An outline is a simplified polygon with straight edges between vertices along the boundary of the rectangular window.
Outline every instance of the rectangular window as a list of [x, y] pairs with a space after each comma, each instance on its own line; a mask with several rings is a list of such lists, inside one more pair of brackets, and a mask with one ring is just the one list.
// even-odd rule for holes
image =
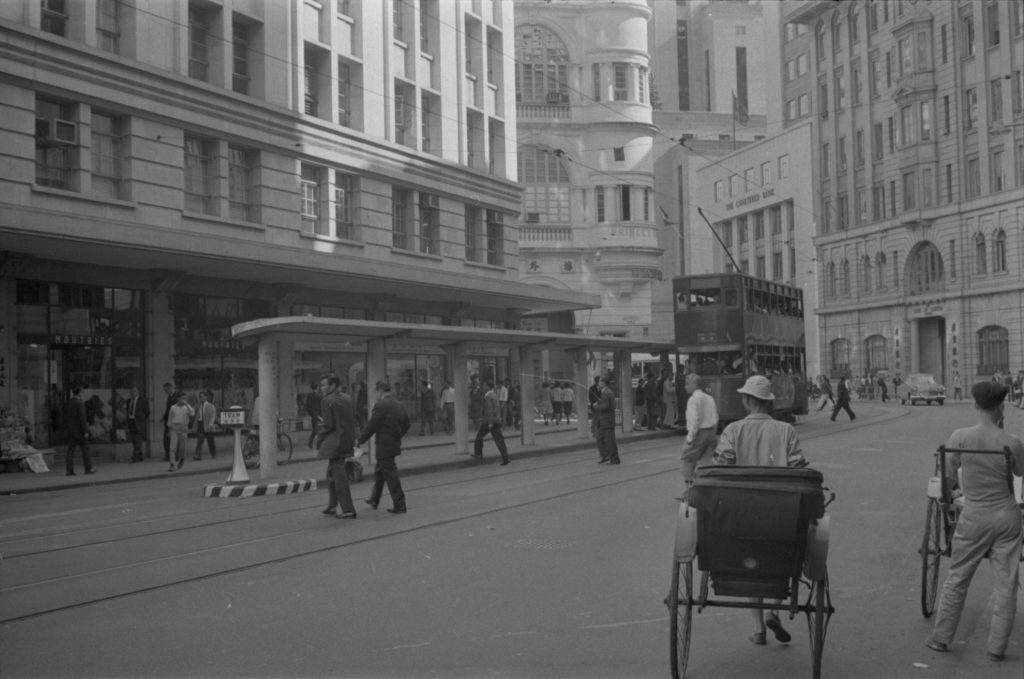
[[592, 71], [593, 95], [593, 100], [597, 102], [601, 101], [601, 87], [600, 64], [592, 64]]
[[[349, 128], [352, 124], [352, 67], [349, 63], [339, 60], [338, 63], [338, 100], [337, 102], [338, 124]], [[471, 138], [472, 133], [468, 134]]]
[[595, 186], [596, 212], [597, 223], [604, 223], [606, 219], [605, 192], [605, 186]]
[[891, 50], [885, 52], [885, 64], [886, 84], [886, 88], [891, 88], [892, 84], [892, 54]]
[[833, 222], [833, 212], [831, 199], [827, 197], [822, 197], [822, 233], [828, 233], [831, 231]]
[[992, 149], [990, 152], [990, 159], [991, 185], [992, 191], [1003, 191], [1007, 187], [1003, 162], [1004, 154], [1002, 149]]
[[232, 85], [233, 91], [243, 94], [249, 94], [250, 88], [249, 47], [250, 40], [248, 26], [235, 20], [232, 27]]
[[853, 101], [854, 106], [862, 103], [862, 85], [861, 66], [859, 61], [851, 64], [851, 82]]
[[990, 100], [990, 120], [994, 122], [1002, 122], [1003, 113], [1002, 78], [991, 80], [989, 84]]
[[766, 187], [771, 185], [772, 181], [771, 172], [771, 162], [765, 162], [761, 164], [761, 184]]
[[980, 165], [979, 158], [977, 156], [967, 159], [966, 174], [967, 172], [967, 199], [973, 199], [981, 196], [980, 173]]
[[805, 93], [799, 95], [797, 101], [798, 115], [801, 117], [807, 116], [810, 113], [809, 108], [809, 94]]
[[828, 88], [827, 81], [823, 79], [819, 83], [819, 105], [820, 113], [823, 118], [827, 117], [828, 109]]
[[923, 72], [931, 70], [931, 33], [927, 31], [918, 31], [916, 39], [917, 60], [916, 67], [918, 72]]
[[335, 171], [334, 196], [334, 210], [335, 236], [342, 239], [355, 240], [355, 218], [354, 193], [355, 177], [339, 171]]
[[879, 96], [881, 87], [882, 77], [882, 64], [878, 52], [873, 52], [870, 58], [870, 80], [869, 84], [870, 94], [873, 98]]
[[931, 207], [935, 204], [934, 197], [934, 173], [932, 167], [923, 167], [921, 173], [922, 180], [921, 203], [923, 208], [927, 208]]
[[926, 141], [932, 139], [932, 108], [930, 100], [921, 103], [920, 108], [921, 122], [921, 140]]
[[966, 90], [964, 99], [965, 115], [964, 127], [965, 131], [971, 131], [976, 129], [978, 120], [978, 107], [977, 92], [976, 88], [972, 87]]
[[951, 121], [950, 100], [949, 95], [944, 95], [943, 100], [943, 128], [944, 134], [948, 135], [950, 132]]
[[479, 232], [481, 220], [482, 208], [466, 204], [465, 207], [465, 238], [466, 260], [478, 262], [481, 261], [482, 255], [480, 248], [480, 234]]
[[882, 122], [875, 122], [873, 125], [873, 136], [872, 140], [873, 148], [873, 156], [874, 160], [882, 160], [884, 157], [884, 128]]
[[229, 171], [228, 182], [230, 219], [249, 222], [258, 222], [255, 185], [256, 165], [257, 152], [248, 150], [233, 146], [229, 146]]
[[407, 189], [392, 187], [392, 246], [397, 249], [409, 250], [413, 231], [411, 223], [412, 191]]
[[846, 140], [846, 136], [840, 136], [837, 142], [837, 150], [839, 173], [847, 172], [846, 171], [848, 167], [848, 161]]
[[974, 10], [967, 8], [961, 18], [961, 38], [964, 49], [963, 53], [965, 57], [970, 57], [975, 55], [975, 45], [974, 22], [973, 16], [970, 12]]
[[209, 50], [209, 33], [210, 19], [207, 11], [194, 5], [189, 5], [188, 11], [189, 31], [189, 77], [208, 82], [210, 61]]
[[764, 213], [760, 211], [757, 211], [752, 214], [754, 237], [753, 235], [755, 241], [763, 239], [765, 234]]
[[902, 177], [903, 205], [903, 210], [910, 210], [915, 209], [916, 205], [915, 196], [915, 172], [903, 172]]
[[950, 277], [954, 279], [957, 277], [956, 246], [956, 240], [949, 240], [949, 269]]
[[897, 206], [897, 198], [896, 183], [894, 179], [889, 182], [889, 213], [894, 216], [898, 213]]
[[503, 213], [493, 210], [487, 210], [486, 240], [487, 256], [487, 263], [494, 266], [503, 266], [503, 250], [504, 236]]
[[66, 4], [66, 0], [41, 0], [40, 7], [41, 30], [62, 37], [66, 36], [66, 28], [69, 17]]
[[755, 274], [757, 278], [766, 279], [766, 261], [764, 256], [757, 256], [756, 259], [756, 274]]
[[737, 220], [737, 228], [739, 243], [742, 244], [748, 242], [748, 226], [746, 217], [739, 217]]
[[74, 170], [73, 164], [78, 146], [78, 125], [73, 119], [75, 106], [55, 103], [37, 99], [35, 129], [36, 175], [35, 181], [37, 185], [68, 190], [75, 188], [73, 184]]
[[781, 234], [782, 230], [781, 217], [781, 206], [774, 206], [768, 211], [769, 216], [770, 228], [772, 234]]
[[943, 24], [940, 29], [941, 59], [943, 64], [948, 64], [948, 36], [947, 25]]
[[822, 159], [821, 176], [825, 179], [830, 178], [831, 158], [830, 142], [824, 142], [822, 146]]
[[796, 62], [797, 66], [797, 77], [802, 76], [807, 74], [809, 70], [809, 56], [807, 52], [798, 55]]
[[111, 116], [93, 112], [91, 125], [92, 183], [93, 194], [110, 199], [122, 199], [121, 190], [121, 137], [121, 121]]
[[629, 221], [632, 219], [631, 212], [631, 187], [628, 185], [619, 185], [620, 220], [625, 221]]
[[638, 79], [637, 83], [638, 87], [638, 103], [647, 103], [646, 96], [647, 98], [646, 88], [648, 77], [648, 69], [641, 66], [638, 70]]
[[393, 0], [392, 5], [392, 19], [393, 39], [399, 41], [405, 42], [405, 29], [403, 11], [402, 5], [404, 4], [404, 0]]
[[845, 77], [841, 68], [837, 70], [835, 77], [835, 88], [836, 110], [841, 111], [845, 109], [846, 101]]
[[784, 275], [783, 266], [783, 257], [782, 252], [773, 252], [772, 257], [772, 268], [773, 266], [772, 277], [773, 280], [782, 280]]
[[900, 145], [906, 145], [915, 143], [914, 126], [914, 112], [911, 105], [901, 107], [900, 112], [900, 125], [899, 129], [900, 137]]
[[837, 228], [840, 230], [844, 230], [848, 228], [849, 222], [849, 207], [848, 196], [844, 193], [840, 193], [837, 198]]
[[97, 44], [100, 49], [115, 54], [119, 54], [120, 20], [120, 0], [98, 0], [96, 8], [97, 12], [96, 16]]
[[613, 68], [614, 76], [613, 100], [617, 101], [624, 101], [628, 99], [628, 64], [622, 63], [615, 63]]
[[740, 177], [734, 174], [730, 176], [730, 189], [729, 193], [730, 197], [734, 197], [740, 194]]
[[779, 157], [779, 170], [778, 175], [780, 179], [784, 179], [789, 177], [788, 153]]
[[1011, 14], [1011, 22], [1012, 32], [1014, 37], [1021, 37], [1024, 33], [1024, 7], [1021, 6], [1021, 3], [1013, 2], [1009, 3]]
[[185, 204], [185, 211], [204, 214], [215, 214], [215, 206], [212, 193], [212, 168], [214, 143], [193, 136], [185, 136], [184, 140]]
[[719, 180], [714, 182], [715, 201], [718, 202], [722, 201], [724, 198], [724, 182], [721, 180]]
[[430, 95], [424, 92], [421, 96], [421, 125], [420, 134], [421, 150], [428, 153], [432, 151], [431, 140], [431, 110]]
[[862, 167], [865, 163], [864, 133], [863, 130], [857, 130], [855, 134], [855, 162], [857, 167]]
[[312, 233], [323, 235], [328, 235], [327, 225], [321, 219], [321, 184], [322, 168], [304, 162], [301, 166], [300, 183], [300, 213], [304, 229]]
[[1014, 72], [1011, 84], [1012, 112], [1015, 117], [1024, 113], [1024, 70], [1019, 69]]
[[913, 73], [912, 39], [909, 35], [900, 39], [897, 44], [899, 59], [899, 74], [901, 77], [909, 75]]
[[867, 191], [862, 187], [858, 187], [855, 191], [855, 222], [858, 226], [867, 223]]
[[1015, 181], [1017, 187], [1024, 187], [1024, 141], [1017, 140], [1015, 150]]
[[994, 47], [1000, 45], [999, 7], [995, 2], [992, 2], [985, 7], [986, 23], [987, 47]]
[[952, 171], [952, 164], [946, 164], [945, 169], [946, 202], [950, 203], [954, 202]]
[[884, 184], [881, 182], [876, 182], [872, 188], [872, 220], [877, 223], [885, 218], [885, 207]]
[[434, 255], [440, 254], [439, 244], [440, 240], [440, 221], [439, 198], [435, 195], [419, 191], [419, 252]]

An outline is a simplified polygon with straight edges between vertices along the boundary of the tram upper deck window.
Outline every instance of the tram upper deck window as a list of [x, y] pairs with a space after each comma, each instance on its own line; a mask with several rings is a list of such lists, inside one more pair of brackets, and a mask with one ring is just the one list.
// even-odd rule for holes
[[690, 290], [689, 299], [688, 303], [690, 308], [698, 308], [715, 307], [720, 306], [722, 302], [721, 295], [721, 288], [695, 288]]

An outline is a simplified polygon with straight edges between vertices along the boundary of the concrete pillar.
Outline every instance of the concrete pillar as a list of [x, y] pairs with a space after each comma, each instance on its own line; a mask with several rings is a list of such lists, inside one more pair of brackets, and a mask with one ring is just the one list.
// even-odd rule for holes
[[622, 432], [627, 433], [634, 431], [633, 413], [634, 405], [634, 397], [631, 372], [631, 352], [627, 350], [620, 350], [615, 352], [615, 379], [619, 394], [619, 402], [622, 415]]
[[903, 351], [903, 356], [909, 359], [909, 364], [905, 358], [904, 362], [908, 364], [910, 368], [908, 372], [912, 373], [916, 373], [920, 371], [919, 348], [919, 325], [918, 321], [913, 319], [909, 321], [909, 340], [904, 342]]
[[284, 418], [295, 419], [299, 416], [297, 402], [294, 364], [295, 366], [295, 352], [293, 340], [282, 339], [278, 344], [278, 371], [279, 377], [278, 392], [280, 416]]
[[146, 307], [146, 318], [149, 334], [146, 340], [146, 385], [140, 385], [141, 392], [150, 400], [151, 413], [149, 430], [147, 436], [149, 457], [163, 457], [163, 425], [162, 420], [167, 397], [161, 385], [174, 379], [175, 363], [174, 320], [170, 304], [171, 293], [160, 291], [153, 291], [150, 296], [150, 302]]
[[536, 402], [537, 377], [533, 374], [532, 361], [533, 348], [528, 345], [519, 347], [514, 353], [518, 355], [517, 359], [521, 398], [521, 418], [522, 422], [521, 441], [523, 445], [536, 445], [536, 425], [533, 415]]
[[580, 437], [587, 438], [591, 437], [589, 420], [587, 416], [588, 396], [588, 362], [589, 351], [585, 349], [580, 349], [573, 352], [573, 379], [574, 405], [578, 418], [577, 429]]
[[9, 276], [0, 271], [0, 318], [9, 319], [0, 322], [0, 357], [4, 357], [4, 362], [0, 369], [0, 409], [12, 414], [26, 418], [33, 422], [33, 437], [37, 436], [35, 429], [41, 425], [34, 421], [34, 413], [28, 413], [14, 412], [15, 402], [14, 396], [18, 388], [15, 383], [18, 352], [17, 343], [17, 335], [18, 329], [12, 324], [16, 317], [15, 310], [15, 280], [13, 276]]
[[468, 408], [469, 404], [467, 366], [467, 346], [463, 343], [456, 343], [453, 349], [452, 375], [455, 400], [454, 405], [455, 413], [454, 418], [455, 454], [470, 454], [468, 429], [469, 423]]
[[271, 332], [259, 336], [257, 367], [258, 371], [259, 400], [258, 411], [260, 427], [260, 479], [276, 477], [277, 469], [277, 448], [276, 435], [279, 410], [278, 386], [279, 381], [278, 346], [277, 336]]

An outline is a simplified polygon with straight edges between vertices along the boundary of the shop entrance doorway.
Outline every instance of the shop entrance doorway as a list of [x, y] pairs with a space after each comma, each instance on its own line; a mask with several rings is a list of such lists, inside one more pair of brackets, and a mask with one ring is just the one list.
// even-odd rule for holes
[[918, 345], [917, 349], [919, 358], [918, 367], [919, 372], [932, 374], [937, 384], [944, 384], [946, 380], [945, 371], [945, 319], [940, 317], [921, 318], [918, 322]]

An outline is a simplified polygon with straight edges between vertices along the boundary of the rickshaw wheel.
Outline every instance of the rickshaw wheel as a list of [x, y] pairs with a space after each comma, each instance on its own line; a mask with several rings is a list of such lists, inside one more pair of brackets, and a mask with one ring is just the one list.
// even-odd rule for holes
[[813, 679], [820, 679], [824, 644], [829, 613], [827, 609], [829, 605], [828, 595], [828, 580], [827, 575], [821, 580], [812, 582], [812, 591], [809, 597], [809, 604], [813, 604], [813, 608], [807, 610], [812, 658]]
[[671, 669], [673, 679], [683, 679], [687, 668], [691, 635], [693, 603], [693, 561], [680, 561], [673, 559], [673, 570], [670, 593], [666, 602], [669, 608], [670, 618]]
[[938, 589], [939, 573], [939, 567], [942, 550], [941, 543], [942, 521], [941, 512], [937, 499], [929, 499], [927, 511], [924, 534], [920, 552], [922, 558], [921, 611], [925, 618], [930, 617], [934, 612]]

